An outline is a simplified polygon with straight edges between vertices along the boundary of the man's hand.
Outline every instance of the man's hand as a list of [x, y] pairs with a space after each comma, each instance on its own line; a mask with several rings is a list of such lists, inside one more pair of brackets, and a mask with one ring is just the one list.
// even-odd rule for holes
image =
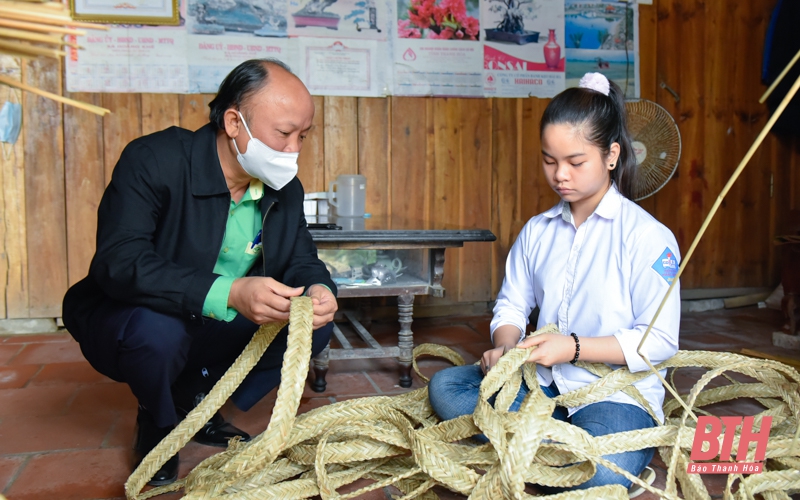
[[269, 277], [243, 277], [235, 280], [231, 288], [228, 300], [228, 306], [233, 308], [250, 320], [259, 325], [273, 322], [289, 320], [290, 298], [301, 295], [305, 287], [292, 288]]
[[315, 284], [310, 287], [307, 295], [312, 299], [314, 315], [313, 318], [313, 327], [315, 330], [324, 326], [333, 320], [335, 312], [338, 310], [338, 304], [336, 298], [332, 292], [324, 286]]
[[527, 361], [536, 363], [546, 367], [550, 367], [554, 365], [568, 362], [573, 360], [576, 352], [576, 345], [572, 336], [547, 333], [527, 338], [516, 346], [520, 348], [527, 348], [533, 346], [538, 346], [531, 353]]

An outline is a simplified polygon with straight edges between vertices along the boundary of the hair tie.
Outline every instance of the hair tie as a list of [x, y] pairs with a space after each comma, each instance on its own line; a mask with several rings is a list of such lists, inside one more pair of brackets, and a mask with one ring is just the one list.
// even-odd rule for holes
[[593, 90], [601, 93], [606, 96], [609, 96], [610, 86], [609, 81], [606, 76], [601, 73], [595, 72], [591, 72], [585, 74], [581, 79], [579, 83], [579, 87]]

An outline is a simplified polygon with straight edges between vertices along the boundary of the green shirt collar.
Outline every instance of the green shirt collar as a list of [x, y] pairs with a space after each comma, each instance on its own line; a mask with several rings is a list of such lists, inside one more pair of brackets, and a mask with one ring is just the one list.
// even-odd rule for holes
[[262, 182], [258, 179], [252, 179], [250, 183], [249, 189], [250, 199], [257, 201], [263, 197], [264, 193], [264, 186]]

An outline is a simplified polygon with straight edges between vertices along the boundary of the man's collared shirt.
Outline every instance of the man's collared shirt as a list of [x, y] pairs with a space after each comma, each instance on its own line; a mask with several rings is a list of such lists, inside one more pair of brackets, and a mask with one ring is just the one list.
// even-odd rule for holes
[[[504, 281], [496, 302], [491, 328], [492, 334], [501, 325], [509, 324], [519, 327], [523, 339], [529, 314], [536, 306], [540, 308], [537, 329], [553, 322], [565, 336], [574, 331], [579, 337], [616, 336], [623, 351], [627, 366], [633, 373], [650, 369], [635, 351], [676, 273], [680, 259], [678, 245], [671, 231], [634, 203], [626, 198], [612, 185], [592, 215], [579, 228], [575, 227], [569, 204], [562, 201], [551, 209], [531, 219], [522, 230], [508, 256]], [[676, 285], [643, 347], [654, 366], [677, 353], [680, 315], [679, 285]], [[539, 382], [545, 386], [555, 382], [561, 394], [583, 387], [599, 378], [586, 370], [565, 362], [551, 367], [536, 366]], [[652, 375], [634, 384], [662, 422], [664, 390], [656, 376]], [[618, 391], [603, 400], [639, 405], [628, 395]], [[570, 416], [583, 406], [568, 409]]]
[[227, 305], [232, 284], [235, 279], [245, 276], [261, 253], [262, 249], [261, 239], [262, 221], [258, 202], [263, 196], [264, 191], [263, 182], [253, 178], [248, 189], [238, 203], [231, 199], [223, 242], [213, 272], [220, 275], [213, 283], [206, 297], [203, 307], [203, 315], [210, 318], [230, 322], [236, 317], [237, 311]]

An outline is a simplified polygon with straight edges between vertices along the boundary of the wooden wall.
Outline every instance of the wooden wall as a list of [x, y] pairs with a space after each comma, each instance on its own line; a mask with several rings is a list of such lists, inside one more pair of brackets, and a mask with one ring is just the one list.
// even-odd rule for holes
[[[476, 243], [448, 253], [445, 280], [449, 302], [491, 301], [502, 282], [504, 258], [524, 221], [558, 201], [541, 176], [537, 121], [548, 101], [537, 99], [375, 98], [316, 97], [316, 126], [301, 154], [300, 177], [308, 191], [322, 191], [340, 173], [362, 173], [368, 177], [368, 211], [375, 216], [388, 215], [399, 228], [404, 219], [426, 219], [491, 229], [499, 238], [494, 244]], [[0, 279], [0, 318], [58, 317], [64, 289], [84, 276], [93, 253], [97, 205], [121, 150], [131, 139], [175, 124], [194, 130], [206, 122], [210, 95], [139, 94], [74, 94], [70, 95], [113, 110], [105, 119], [30, 95], [24, 95], [24, 131], [16, 147], [3, 150], [0, 178], [2, 207]], [[658, 101], [676, 118], [682, 134], [683, 150], [679, 171], [664, 189], [641, 204], [674, 231], [682, 250], [686, 251], [718, 193], [766, 121], [769, 112], [756, 101], [765, 88], [759, 82], [762, 42], [774, 0], [656, 0], [656, 6], [640, 6], [640, 54], [643, 97]], [[727, 198], [683, 278], [684, 289], [777, 285], [779, 264], [770, 238], [786, 229], [790, 216], [800, 212], [800, 146], [769, 137]], [[40, 60], [26, 63], [17, 76], [56, 93], [63, 87], [59, 64]], [[662, 83], [680, 95], [678, 102]]]

